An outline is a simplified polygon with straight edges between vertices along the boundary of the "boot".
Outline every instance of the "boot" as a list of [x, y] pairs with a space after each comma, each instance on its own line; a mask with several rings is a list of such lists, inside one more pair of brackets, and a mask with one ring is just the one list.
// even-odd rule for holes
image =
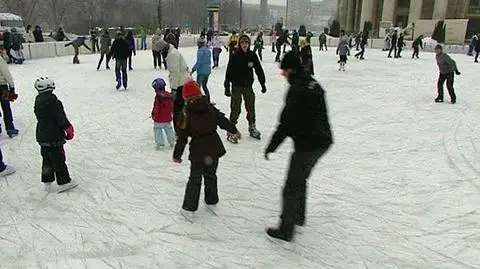
[[293, 240], [294, 225], [288, 224], [282, 221], [282, 223], [279, 228], [273, 228], [271, 227], [266, 229], [266, 231], [267, 235], [273, 238], [283, 240], [289, 242]]
[[11, 130], [7, 130], [7, 135], [11, 138], [12, 138], [18, 135], [19, 133], [20, 132], [16, 129], [9, 129]]
[[256, 128], [255, 124], [250, 124], [249, 129], [249, 133], [251, 137], [259, 140], [261, 139], [261, 134]]
[[234, 144], [238, 144], [238, 139], [235, 135], [231, 133], [227, 133], [227, 141], [228, 141]]
[[438, 96], [435, 100], [436, 103], [443, 103], [444, 102], [443, 98], [439, 97]]
[[121, 87], [121, 82], [119, 81], [117, 81], [116, 88], [118, 91]]

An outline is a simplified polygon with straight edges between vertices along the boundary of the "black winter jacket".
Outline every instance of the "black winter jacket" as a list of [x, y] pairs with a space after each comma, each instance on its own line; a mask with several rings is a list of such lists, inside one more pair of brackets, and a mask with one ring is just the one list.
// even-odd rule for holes
[[306, 71], [302, 69], [294, 73], [289, 78], [290, 88], [287, 94], [285, 105], [280, 118], [280, 123], [272, 137], [269, 145], [266, 150], [269, 153], [274, 152], [286, 137], [291, 137], [295, 144], [295, 151], [300, 152], [307, 152], [322, 148], [328, 148], [333, 142], [327, 111], [326, 102], [324, 98], [324, 90], [314, 78]]
[[62, 104], [52, 92], [47, 92], [38, 95], [35, 100], [34, 110], [37, 120], [36, 135], [36, 139], [39, 144], [43, 146], [59, 146], [65, 144], [65, 130], [72, 125], [67, 118]]
[[310, 73], [308, 74], [314, 75], [314, 68], [312, 52], [311, 47], [310, 45], [307, 45], [300, 49], [300, 51], [301, 63], [305, 70], [306, 70]]
[[254, 69], [259, 81], [261, 85], [265, 85], [265, 75], [263, 69], [259, 60], [258, 56], [249, 49], [245, 53], [240, 47], [232, 56], [228, 63], [226, 72], [226, 76], [225, 83], [231, 83], [236, 86], [251, 87], [254, 81], [253, 70]]
[[126, 59], [129, 57], [130, 53], [130, 46], [126, 40], [126, 39], [122, 37], [120, 38], [117, 37], [114, 41], [110, 49], [110, 53], [113, 58], [118, 59]]

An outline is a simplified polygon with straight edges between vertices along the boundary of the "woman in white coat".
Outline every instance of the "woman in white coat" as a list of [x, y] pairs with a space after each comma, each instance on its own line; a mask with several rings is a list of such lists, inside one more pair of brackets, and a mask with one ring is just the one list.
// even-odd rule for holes
[[[17, 96], [15, 92], [15, 87], [13, 78], [10, 72], [7, 64], [4, 59], [0, 56], [0, 102], [3, 113], [3, 116], [6, 130], [9, 137], [13, 137], [18, 135], [19, 131], [15, 127], [13, 123], [13, 117], [10, 105], [10, 102], [16, 100]], [[1, 133], [1, 127], [0, 130]]]

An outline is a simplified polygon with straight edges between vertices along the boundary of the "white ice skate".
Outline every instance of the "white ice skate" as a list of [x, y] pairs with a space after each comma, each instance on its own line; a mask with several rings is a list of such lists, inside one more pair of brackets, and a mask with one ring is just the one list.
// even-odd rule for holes
[[7, 165], [3, 171], [1, 172], [0, 173], [0, 177], [4, 177], [12, 174], [16, 172], [16, 169], [12, 166]]
[[48, 193], [50, 193], [52, 188], [52, 183], [50, 182], [46, 183], [42, 183], [44, 184], [43, 188], [44, 186], [44, 191]]
[[68, 183], [63, 185], [60, 185], [58, 190], [57, 193], [62, 193], [70, 190], [78, 186], [78, 182], [77, 184], [74, 180], [70, 180], [72, 181]]
[[180, 213], [188, 222], [193, 223], [194, 223], [195, 216], [195, 212], [186, 210], [184, 209], [180, 209]]
[[205, 206], [206, 210], [213, 214], [213, 215], [218, 216], [217, 212], [217, 208], [218, 209], [216, 204], [214, 205], [210, 205], [206, 204]]

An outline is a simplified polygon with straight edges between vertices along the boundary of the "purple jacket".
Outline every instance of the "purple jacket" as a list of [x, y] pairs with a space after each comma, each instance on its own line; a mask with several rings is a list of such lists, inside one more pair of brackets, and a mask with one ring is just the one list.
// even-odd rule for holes
[[130, 49], [130, 51], [135, 52], [136, 52], [136, 49], [135, 40], [133, 36], [128, 36], [127, 35], [126, 40], [129, 45]]

